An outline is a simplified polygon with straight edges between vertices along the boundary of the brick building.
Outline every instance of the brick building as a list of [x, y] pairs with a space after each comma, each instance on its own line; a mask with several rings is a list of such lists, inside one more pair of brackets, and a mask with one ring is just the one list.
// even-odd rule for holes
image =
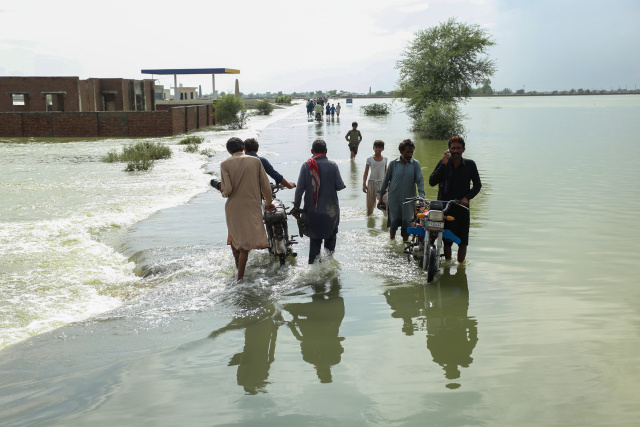
[[155, 111], [154, 81], [149, 79], [141, 80], [134, 80], [118, 78], [111, 78], [107, 79], [93, 78], [81, 80], [77, 77], [0, 77], [0, 112], [42, 112], [49, 111], [72, 112], [113, 111]]
[[101, 137], [170, 136], [213, 125], [213, 108], [212, 104], [186, 105], [156, 111], [154, 79], [137, 80], [114, 78], [103, 79], [95, 78], [81, 80], [77, 77], [0, 77], [0, 136], [11, 137]]

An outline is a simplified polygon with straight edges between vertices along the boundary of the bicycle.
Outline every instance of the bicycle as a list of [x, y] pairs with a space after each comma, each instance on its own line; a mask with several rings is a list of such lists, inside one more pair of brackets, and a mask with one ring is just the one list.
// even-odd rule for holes
[[451, 240], [459, 245], [461, 241], [451, 230], [445, 229], [445, 221], [455, 221], [454, 217], [445, 215], [453, 204], [468, 210], [466, 206], [462, 205], [459, 200], [444, 201], [430, 200], [418, 196], [410, 198], [406, 198], [404, 204], [417, 201], [411, 226], [406, 230], [411, 236], [410, 240], [406, 241], [404, 253], [408, 255], [408, 260], [414, 259], [418, 260], [422, 270], [427, 272], [427, 283], [431, 282], [440, 268], [441, 260], [444, 256], [443, 249], [443, 239]]

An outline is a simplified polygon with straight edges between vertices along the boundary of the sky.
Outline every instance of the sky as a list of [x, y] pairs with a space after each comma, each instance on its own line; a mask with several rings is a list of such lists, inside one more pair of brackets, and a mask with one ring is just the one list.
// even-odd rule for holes
[[[1, 0], [0, 8], [0, 76], [65, 76], [143, 79], [152, 76], [140, 73], [142, 69], [175, 68], [239, 68], [240, 75], [216, 75], [216, 90], [233, 91], [238, 77], [242, 93], [327, 91], [335, 89], [362, 93], [394, 90], [398, 77], [396, 63], [417, 32], [452, 18], [486, 29], [496, 43], [488, 52], [498, 68], [490, 83], [494, 89], [554, 90], [638, 88], [640, 84], [640, 0], [397, 0], [389, 1], [367, 0], [312, 1], [296, 0], [212, 0], [151, 1]], [[203, 93], [211, 93], [211, 75], [178, 76], [178, 82], [186, 86], [202, 86]], [[157, 83], [172, 87], [173, 76], [156, 76]]]

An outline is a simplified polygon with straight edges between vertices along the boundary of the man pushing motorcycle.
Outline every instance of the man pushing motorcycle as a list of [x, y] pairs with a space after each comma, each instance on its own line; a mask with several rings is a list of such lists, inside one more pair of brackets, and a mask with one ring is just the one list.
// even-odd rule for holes
[[[461, 157], [465, 150], [465, 140], [459, 136], [453, 136], [448, 143], [448, 149], [444, 152], [443, 157], [436, 166], [429, 179], [430, 186], [439, 185], [438, 200], [446, 201], [453, 200], [460, 200], [460, 204], [469, 207], [469, 201], [479, 193], [482, 185], [475, 161]], [[457, 260], [461, 263], [465, 260], [466, 256], [469, 236], [470, 218], [469, 210], [459, 208], [449, 213], [456, 218], [456, 221], [445, 223], [445, 228], [450, 230], [461, 239], [458, 249]], [[452, 258], [452, 241], [444, 239], [444, 253], [447, 260]]]

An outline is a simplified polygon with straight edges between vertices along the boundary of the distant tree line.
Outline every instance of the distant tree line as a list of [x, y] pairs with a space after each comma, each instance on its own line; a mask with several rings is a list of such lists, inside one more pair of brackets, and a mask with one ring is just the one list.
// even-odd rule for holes
[[[491, 86], [491, 80], [485, 78], [480, 86], [471, 89], [470, 96], [483, 95], [538, 95], [542, 94], [547, 95], [569, 95], [608, 94], [631, 93], [640, 93], [640, 89], [631, 89], [621, 88], [608, 90], [602, 89], [582, 89], [584, 88], [565, 90], [541, 91], [526, 91], [522, 89], [513, 90], [509, 88], [505, 88], [501, 90], [495, 89]], [[321, 90], [297, 92], [286, 93], [282, 91], [274, 92], [255, 93], [253, 92], [247, 94], [240, 92], [240, 98], [259, 99], [285, 99], [286, 97], [297, 98], [315, 98], [325, 96], [330, 98], [333, 97], [369, 96], [373, 97], [388, 96], [396, 96], [396, 91], [384, 91], [380, 90], [370, 93], [360, 93], [352, 91], [332, 90], [325, 91]], [[226, 92], [221, 92], [219, 96], [224, 96]]]
[[525, 91], [525, 89], [519, 89], [515, 91], [509, 88], [505, 88], [501, 90], [496, 90], [491, 87], [491, 82], [489, 79], [485, 79], [482, 83], [482, 85], [477, 87], [472, 90], [472, 95], [543, 95], [578, 95], [601, 94], [639, 93], [640, 93], [640, 89], [631, 89], [621, 88], [608, 90], [602, 89], [582, 89], [584, 88], [566, 90], [540, 91]]
[[380, 96], [394, 96], [394, 91], [384, 91], [380, 90], [372, 93], [360, 93], [352, 91], [332, 90], [317, 90], [315, 91], [302, 91], [300, 92], [296, 91], [289, 93], [284, 93], [283, 91], [275, 92], [256, 93], [252, 92], [248, 94], [240, 93], [240, 96], [244, 98], [257, 98], [261, 99], [268, 98], [277, 98], [289, 96], [293, 98], [312, 98], [323, 97], [325, 96], [331, 98], [339, 97], [362, 96], [369, 96], [373, 97]]

